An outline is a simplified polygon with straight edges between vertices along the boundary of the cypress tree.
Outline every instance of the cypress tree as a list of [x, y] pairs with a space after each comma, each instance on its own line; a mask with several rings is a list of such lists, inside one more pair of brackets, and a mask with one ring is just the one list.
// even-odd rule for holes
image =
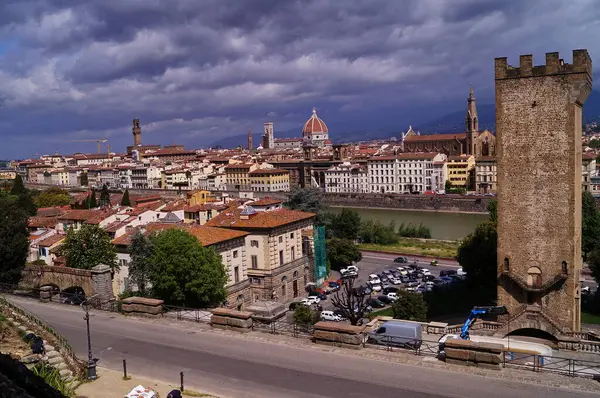
[[96, 198], [96, 193], [94, 189], [92, 188], [91, 194], [89, 198], [88, 199], [88, 208], [94, 208], [98, 207], [98, 206]]
[[130, 202], [128, 189], [126, 189], [123, 195], [121, 203], [122, 206], [131, 206], [131, 202]]

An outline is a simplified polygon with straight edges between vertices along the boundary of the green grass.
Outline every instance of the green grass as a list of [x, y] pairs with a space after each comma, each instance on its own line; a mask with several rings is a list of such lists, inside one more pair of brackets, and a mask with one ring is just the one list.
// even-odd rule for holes
[[393, 316], [393, 309], [390, 307], [375, 311], [374, 311], [368, 314], [368, 318], [371, 319], [373, 319], [378, 316]]
[[418, 255], [453, 258], [456, 256], [460, 242], [456, 241], [443, 241], [412, 238], [400, 238], [398, 243], [390, 245], [368, 244], [360, 244], [359, 249], [364, 250], [383, 251], [407, 255]]
[[591, 324], [600, 324], [600, 315], [596, 315], [584, 312], [582, 312], [581, 315], [581, 321], [582, 323]]

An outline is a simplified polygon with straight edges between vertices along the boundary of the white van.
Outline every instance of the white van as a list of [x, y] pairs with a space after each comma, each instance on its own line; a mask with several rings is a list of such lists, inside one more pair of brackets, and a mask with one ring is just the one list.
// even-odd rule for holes
[[374, 274], [370, 274], [368, 278], [368, 282], [373, 285], [380, 285], [381, 283], [381, 281], [378, 275]]

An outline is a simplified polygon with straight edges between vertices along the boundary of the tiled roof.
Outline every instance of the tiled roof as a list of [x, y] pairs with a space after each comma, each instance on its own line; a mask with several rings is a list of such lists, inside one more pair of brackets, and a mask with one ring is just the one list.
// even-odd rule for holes
[[232, 228], [242, 228], [257, 229], [274, 228], [300, 221], [308, 220], [317, 216], [313, 213], [285, 209], [280, 209], [269, 211], [261, 211], [249, 216], [247, 219], [243, 219], [240, 214], [243, 210], [243, 206], [232, 206], [207, 222], [205, 225], [210, 226]]
[[237, 164], [229, 164], [224, 168], [228, 169], [250, 169], [253, 165], [254, 164], [243, 163], [239, 163]]
[[98, 211], [85, 221], [86, 224], [92, 224], [96, 225], [117, 212], [117, 210], [115, 209], [108, 209], [104, 210]]
[[167, 203], [165, 207], [164, 207], [159, 211], [164, 212], [169, 212], [181, 210], [184, 210], [185, 205], [185, 201], [178, 200]]
[[458, 140], [462, 140], [466, 139], [466, 133], [453, 133], [451, 134], [440, 134], [418, 135], [409, 135], [404, 138], [405, 141], [439, 141]]
[[106, 232], [115, 232], [119, 229], [129, 224], [129, 222], [123, 221], [115, 221], [104, 228]]
[[258, 200], [251, 203], [249, 204], [252, 206], [266, 206], [283, 203], [283, 200], [267, 198], [263, 198], [265, 199]]
[[58, 217], [58, 220], [68, 220], [85, 221], [98, 214], [98, 210], [88, 209], [75, 209], [77, 210], [72, 210]]
[[431, 152], [433, 153], [402, 153], [398, 154], [398, 158], [401, 160], [411, 160], [426, 159], [430, 160], [435, 158], [438, 154], [439, 153], [435, 153]]
[[58, 218], [56, 217], [30, 217], [28, 220], [28, 226], [32, 228], [54, 228], [58, 222]]
[[65, 239], [65, 235], [55, 234], [44, 239], [38, 243], [38, 246], [43, 247], [49, 247]]
[[247, 236], [247, 232], [204, 226], [176, 224], [150, 223], [146, 227], [146, 231], [150, 233], [153, 232], [158, 232], [173, 228], [183, 229], [198, 239], [202, 246], [209, 246], [230, 240]]
[[185, 212], [198, 212], [210, 210], [217, 210], [219, 211], [227, 209], [227, 206], [222, 204], [200, 204], [196, 205], [190, 206], [185, 206], [184, 209]]
[[163, 205], [163, 201], [156, 201], [154, 202], [144, 203], [136, 206], [132, 211], [128, 213], [129, 215], [133, 216], [137, 216], [142, 214], [147, 211], [155, 211]]
[[289, 174], [289, 171], [281, 169], [259, 169], [249, 172], [250, 175], [269, 174]]
[[37, 214], [35, 214], [39, 217], [55, 217], [63, 214], [68, 210], [62, 207], [47, 207], [45, 208], [38, 208], [37, 210]]

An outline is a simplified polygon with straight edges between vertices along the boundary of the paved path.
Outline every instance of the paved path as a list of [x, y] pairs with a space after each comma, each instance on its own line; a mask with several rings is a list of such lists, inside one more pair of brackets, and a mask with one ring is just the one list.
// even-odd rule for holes
[[[547, 387], [539, 384], [526, 384], [463, 373], [451, 372], [424, 366], [414, 366], [384, 360], [361, 357], [342, 350], [313, 345], [299, 346], [283, 343], [275, 337], [272, 342], [174, 324], [169, 326], [161, 322], [124, 317], [120, 315], [98, 312], [91, 316], [92, 337], [94, 353], [101, 361], [99, 365], [113, 369], [121, 369], [123, 357], [127, 359], [129, 373], [177, 384], [180, 371], [184, 370], [186, 382], [191, 388], [223, 397], [301, 398], [366, 397], [404, 397], [427, 398], [440, 397], [473, 398], [477, 397], [496, 398], [515, 397], [524, 398], [550, 396], [557, 398], [593, 396], [587, 393]], [[15, 302], [46, 320], [69, 340], [78, 355], [87, 357], [85, 325], [81, 308], [61, 305], [44, 304], [34, 300], [10, 297]], [[561, 385], [550, 380], [547, 385]]]

